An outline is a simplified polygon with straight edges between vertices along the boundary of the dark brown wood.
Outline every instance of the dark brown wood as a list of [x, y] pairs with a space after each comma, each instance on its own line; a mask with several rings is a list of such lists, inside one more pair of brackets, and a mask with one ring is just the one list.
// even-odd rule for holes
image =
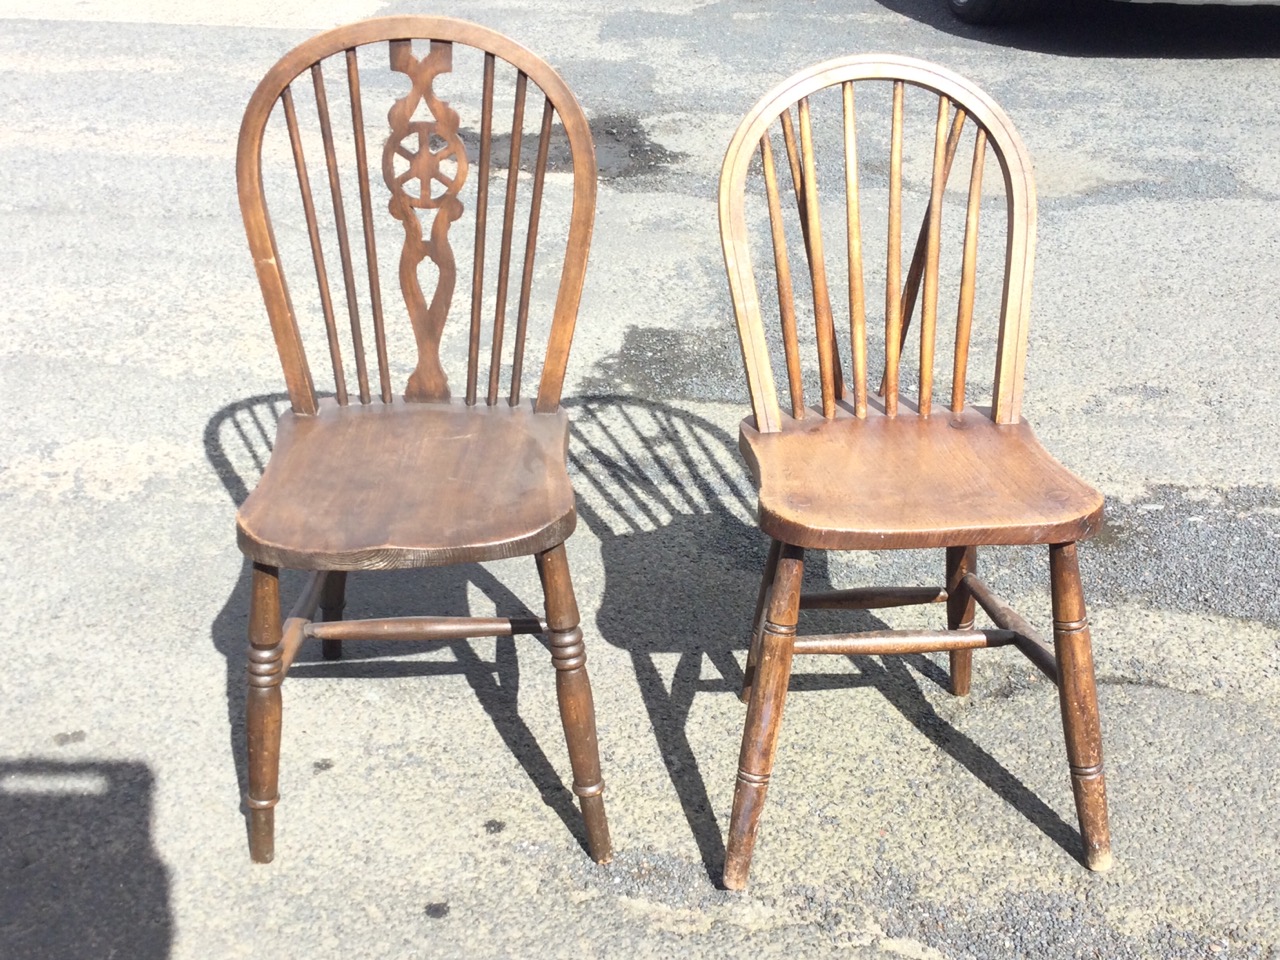
[[848, 610], [875, 609], [944, 602], [948, 600], [947, 590], [927, 587], [872, 587], [807, 593], [801, 596], [800, 609], [841, 609]]
[[777, 290], [785, 361], [788, 377], [792, 416], [797, 419], [804, 418], [803, 378], [800, 358], [793, 288], [770, 136], [766, 135], [760, 141], [763, 169], [769, 213], [772, 245], [777, 282]]
[[279, 800], [278, 783], [282, 706], [280, 688], [283, 677], [278, 572], [276, 568], [254, 563], [253, 568], [249, 622], [248, 685], [246, 701], [246, 721], [249, 786], [245, 802], [248, 809], [250, 854], [254, 862], [269, 863], [274, 859], [274, 809]]
[[333, 209], [348, 308], [354, 358], [356, 363], [360, 399], [362, 403], [370, 403], [370, 393], [368, 372], [359, 313], [353, 266], [336, 154], [325, 85], [321, 65], [317, 63], [312, 65], [311, 72], [324, 148]]
[[573, 773], [573, 792], [580, 798], [590, 855], [598, 864], [612, 861], [613, 851], [603, 803], [604, 782], [601, 774], [593, 698], [586, 668], [586, 655], [578, 608], [572, 585], [565, 549], [562, 544], [536, 556], [537, 566], [545, 595], [549, 645], [556, 674], [557, 695]]
[[747, 658], [744, 668], [743, 683], [739, 697], [742, 702], [748, 702], [758, 660], [767, 602], [783, 545], [778, 540], [772, 540], [764, 571], [759, 586]]
[[732, 890], [745, 888], [750, 864], [776, 753], [777, 741], [789, 681], [803, 575], [803, 549], [784, 544], [781, 549], [769, 597], [760, 646], [756, 675], [751, 690], [741, 749], [727, 844], [723, 880], [726, 887]]
[[1015, 635], [1015, 643], [1034, 665], [1057, 685], [1059, 674], [1059, 669], [1054, 650], [1028, 622], [1004, 600], [992, 592], [986, 584], [972, 572], [964, 576], [963, 585], [997, 626], [1013, 631]]
[[[322, 619], [329, 622], [341, 621], [343, 617], [347, 576], [346, 571], [334, 571], [327, 574], [321, 602]], [[335, 660], [342, 658], [342, 640], [337, 638], [324, 638], [322, 645], [322, 655], [325, 660]]]
[[[947, 547], [946, 553], [947, 626], [949, 630], [969, 630], [974, 627], [975, 601], [965, 581], [966, 575], [977, 572], [977, 547]], [[955, 650], [950, 655], [950, 678], [952, 695], [966, 696], [970, 689], [972, 666], [972, 652], [965, 650]]]
[[1076, 543], [1062, 543], [1050, 545], [1050, 573], [1053, 605], [1054, 643], [1059, 665], [1059, 688], [1061, 709], [1073, 790], [1084, 848], [1084, 859], [1089, 868], [1099, 872], [1109, 870], [1113, 864], [1107, 807], [1100, 724], [1089, 628], [1080, 581]]
[[377, 619], [311, 623], [304, 629], [307, 636], [325, 641], [364, 640], [451, 641], [475, 638], [541, 634], [547, 632], [547, 623], [534, 618], [402, 617]]
[[375, 336], [375, 347], [379, 372], [380, 396], [383, 403], [392, 402], [392, 393], [378, 263], [370, 186], [370, 182], [357, 54], [355, 49], [350, 48], [345, 51], [352, 119], [352, 125], [361, 208], [362, 230], [364, 237], [372, 317]]
[[485, 243], [491, 158], [495, 72], [495, 58], [493, 54], [485, 53], [482, 104], [482, 113], [479, 152], [479, 165], [475, 222], [475, 241], [473, 261], [473, 278], [467, 375], [466, 402], [470, 405], [476, 403], [484, 287]]
[[494, 322], [487, 403], [492, 406], [497, 402], [501, 369], [502, 349], [508, 291], [520, 161], [520, 152], [523, 130], [523, 120], [527, 86], [527, 76], [521, 71], [517, 76], [513, 113], [506, 193], [500, 253], [500, 261], [497, 285], [495, 318]]
[[[1035, 222], [1035, 192], [1029, 157], [1008, 118], [986, 94], [953, 73], [916, 59], [862, 54], [824, 62], [774, 87], [746, 116], [729, 144], [720, 181], [721, 237], [753, 414], [741, 424], [740, 446], [758, 489], [758, 525], [777, 545], [757, 605], [744, 682], [748, 711], [726, 855], [725, 885], [744, 887], [772, 764], [791, 659], [796, 652], [867, 656], [949, 651], [953, 693], [969, 693], [974, 649], [1013, 645], [1062, 690], [1064, 724], [1088, 864], [1101, 870], [1109, 861], [1096, 700], [1073, 547], [1053, 546], [1055, 631], [1058, 653], [976, 576], [978, 546], [1071, 543], [1096, 533], [1102, 522], [1103, 497], [1045, 452], [1021, 416]], [[807, 353], [787, 335], [788, 312], [795, 313], [781, 232], [780, 202], [767, 133], [780, 119], [814, 282], [817, 372], [826, 392], [826, 371], [839, 368], [825, 347], [821, 212], [816, 196], [817, 147], [843, 141], [854, 381], [852, 402], [840, 403], [839, 389], [823, 393], [823, 417], [800, 418], [796, 387], [809, 372], [792, 360]], [[866, 337], [861, 205], [869, 198], [858, 188], [854, 90], [862, 84], [891, 84], [892, 108], [888, 140], [888, 241], [886, 251], [884, 403], [866, 399]], [[985, 151], [994, 151], [1003, 177], [1007, 224], [992, 406], [964, 405], [977, 278], [978, 215]], [[803, 550], [940, 548], [947, 549], [946, 587], [862, 588], [799, 595], [799, 570]], [[976, 133], [960, 271], [951, 411], [933, 413], [933, 388], [946, 184], [968, 120]], [[771, 268], [777, 276], [793, 416], [785, 417], [775, 384], [749, 240], [762, 226], [748, 227], [746, 194], [756, 146], [762, 151], [763, 178], [774, 248]], [[798, 609], [863, 609], [928, 602], [947, 603], [947, 629], [795, 636]], [[926, 166], [933, 173], [926, 212], [903, 284], [902, 221], [904, 171]], [[904, 93], [907, 85], [934, 94], [937, 113], [925, 159], [909, 161], [904, 134]], [[916, 300], [921, 300], [919, 391], [915, 401], [898, 398], [901, 361]], [[842, 98], [842, 137], [818, 134], [809, 106], [815, 94], [838, 87]], [[974, 627], [978, 605], [995, 621], [995, 630]], [[791, 111], [799, 106], [800, 136], [792, 128]]]
[[899, 630], [869, 631], [847, 634], [797, 636], [794, 640], [794, 654], [829, 654], [853, 656], [894, 655], [950, 651], [967, 651], [1011, 645], [1016, 642], [1014, 632], [1007, 630], [968, 630], [919, 631]]
[[[559, 76], [530, 51], [487, 28], [446, 18], [403, 16], [363, 21], [318, 35], [284, 56], [261, 81], [245, 113], [237, 156], [237, 180], [246, 231], [294, 411], [282, 418], [264, 477], [237, 515], [238, 541], [254, 563], [248, 705], [250, 840], [254, 859], [270, 860], [277, 795], [281, 682], [305, 640], [320, 639], [327, 657], [338, 655], [344, 639], [400, 637], [450, 639], [535, 632], [548, 634], [571, 758], [592, 856], [605, 861], [610, 853], [591, 693], [564, 546], [577, 521], [566, 462], [568, 421], [558, 405], [580, 299], [595, 210], [596, 164], [586, 115]], [[477, 348], [470, 350], [468, 402], [452, 402], [439, 348], [457, 274], [450, 226], [470, 212], [478, 218], [473, 303], [484, 299], [484, 225], [493, 134], [494, 71], [498, 58], [515, 68], [521, 93], [531, 84], [545, 101], [524, 257], [510, 405], [475, 404]], [[341, 202], [338, 133], [331, 119], [321, 63], [338, 56], [345, 58], [382, 403], [370, 403], [367, 369], [359, 370], [362, 405], [348, 405], [332, 305], [290, 83], [308, 72], [316, 89], [318, 132], [323, 141], [356, 349], [363, 358], [355, 296], [355, 270]], [[342, 621], [347, 570], [430, 566], [536, 555], [547, 595], [548, 617], [404, 618], [376, 621]], [[263, 194], [262, 158], [269, 117], [281, 103], [297, 163], [339, 399], [318, 399]], [[402, 400], [392, 396], [380, 291], [375, 213], [399, 219], [404, 235], [400, 279], [418, 356]], [[570, 210], [552, 230], [565, 239], [563, 260], [540, 271], [558, 281], [536, 397], [520, 403], [518, 382], [530, 323], [534, 252], [539, 227], [552, 219], [541, 200], [552, 189], [565, 194], [549, 210]], [[485, 54], [484, 79], [471, 90], [462, 76], [450, 77], [450, 89], [482, 102], [480, 210], [465, 211], [459, 196], [471, 165], [453, 107], [437, 97], [435, 79], [452, 69], [454, 44], [472, 46]], [[505, 311], [515, 219], [523, 107], [517, 106], [509, 162], [498, 300]], [[365, 48], [409, 81], [398, 101], [363, 103], [357, 52]], [[388, 118], [379, 156], [391, 203], [376, 210], [372, 200], [365, 114]], [[290, 615], [280, 623], [278, 567], [314, 571]], [[571, 183], [546, 178], [553, 117], [561, 121], [572, 167]], [[500, 369], [502, 313], [494, 330], [494, 368]]]
[[835, 415], [835, 404], [839, 391], [837, 384], [840, 377], [835, 351], [835, 331], [825, 269], [825, 258], [818, 195], [818, 186], [812, 139], [812, 126], [808, 99], [801, 99], [799, 106], [800, 130], [803, 158], [804, 196], [811, 284], [813, 293], [823, 416], [829, 419]]

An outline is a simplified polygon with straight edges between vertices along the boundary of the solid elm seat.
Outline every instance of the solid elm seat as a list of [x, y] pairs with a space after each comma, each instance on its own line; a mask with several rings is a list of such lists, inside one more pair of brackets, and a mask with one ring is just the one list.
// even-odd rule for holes
[[[260, 482], [238, 514], [237, 533], [240, 549], [257, 562], [297, 569], [352, 570], [391, 569], [488, 560], [536, 554], [562, 543], [575, 527], [574, 497], [565, 466], [568, 420], [562, 411], [537, 415], [530, 407], [409, 404], [342, 406], [326, 400], [315, 417], [299, 417], [287, 412], [281, 419], [272, 458]], [[482, 502], [484, 510], [459, 508]]]
[[759, 524], [768, 536], [802, 547], [818, 549], [862, 549], [1027, 544], [1072, 542], [1092, 536], [1102, 525], [1103, 496], [1069, 472], [1038, 443], [1028, 423], [997, 424], [982, 410], [967, 406], [961, 415], [885, 417], [872, 407], [866, 419], [840, 415], [828, 422], [819, 416], [784, 420], [781, 432], [760, 433], [748, 418], [741, 426], [740, 446], [759, 489]]

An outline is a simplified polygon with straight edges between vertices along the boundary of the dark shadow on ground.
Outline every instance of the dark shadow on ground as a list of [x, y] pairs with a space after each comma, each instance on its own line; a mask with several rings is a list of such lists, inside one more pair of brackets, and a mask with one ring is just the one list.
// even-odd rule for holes
[[954, 17], [943, 0], [877, 0], [882, 6], [949, 34], [986, 43], [1061, 56], [1127, 58], [1260, 58], [1280, 56], [1280, 6], [1245, 6], [1155, 4], [1084, 0], [1046, 2], [1046, 12], [1020, 24], [996, 27], [970, 25]]
[[159, 960], [169, 955], [173, 924], [170, 912], [168, 872], [155, 849], [151, 837], [153, 777], [149, 767], [143, 763], [94, 761], [70, 762], [30, 759], [0, 762], [0, 956], [10, 960], [76, 960], [87, 957], [127, 957], [136, 960]]
[[[597, 623], [605, 639], [629, 653], [663, 759], [709, 876], [719, 881], [724, 859], [723, 839], [686, 727], [696, 695], [707, 693], [736, 697], [767, 543], [750, 519], [754, 499], [744, 482], [745, 470], [722, 429], [703, 419], [664, 404], [624, 396], [596, 396], [570, 403], [573, 426], [570, 455], [580, 517], [600, 539], [606, 584]], [[869, 686], [887, 699], [917, 730], [988, 786], [997, 797], [1016, 808], [1058, 845], [1078, 858], [1078, 832], [979, 745], [940, 717], [922, 692], [921, 680], [946, 686], [946, 673], [925, 656], [852, 658], [856, 673], [818, 673], [820, 661], [808, 658], [796, 662], [791, 692]], [[813, 632], [885, 628], [873, 615], [804, 614], [802, 629]], [[811, 589], [828, 582], [826, 553], [812, 550], [806, 557], [806, 582]], [[669, 684], [659, 670], [654, 655], [673, 654], [679, 658]], [[709, 662], [719, 676], [703, 679], [704, 662]], [[739, 744], [735, 742], [722, 747], [736, 756]]]
[[[518, 711], [519, 669], [515, 638], [499, 638], [494, 662], [483, 659], [468, 641], [448, 644], [455, 661], [408, 661], [403, 658], [427, 650], [440, 650], [441, 644], [393, 642], [344, 643], [343, 660], [323, 662], [318, 644], [305, 644], [291, 668], [286, 682], [284, 722], [288, 726], [289, 681], [314, 677], [376, 678], [418, 676], [462, 675], [471, 686], [495, 728], [541, 794], [585, 851], [587, 839], [574, 798]], [[471, 564], [433, 569], [351, 574], [347, 590], [347, 607], [369, 608], [369, 616], [423, 615], [468, 616], [468, 586], [473, 585], [492, 601], [501, 615], [532, 617], [532, 613], [482, 565]], [[280, 415], [289, 408], [286, 394], [250, 397], [219, 410], [207, 423], [204, 440], [207, 458], [237, 507], [243, 503], [265, 468]], [[242, 798], [247, 789], [244, 719], [245, 710], [247, 626], [251, 566], [246, 560], [230, 595], [211, 627], [212, 642], [226, 660], [226, 694], [229, 736]], [[287, 612], [303, 582], [301, 576], [282, 573], [282, 608]], [[235, 533], [228, 530], [228, 549]]]

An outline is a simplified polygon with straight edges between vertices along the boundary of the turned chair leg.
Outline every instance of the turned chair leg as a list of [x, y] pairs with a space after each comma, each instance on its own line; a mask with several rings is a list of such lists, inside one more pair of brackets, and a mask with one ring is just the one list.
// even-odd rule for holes
[[[974, 628], [975, 602], [971, 593], [963, 584], [963, 576], [977, 571], [977, 547], [961, 547], [946, 548], [946, 588], [948, 593], [947, 608], [948, 630], [968, 630]], [[950, 664], [951, 692], [957, 696], [966, 696], [970, 690], [973, 650], [954, 650], [949, 652]]]
[[1084, 848], [1086, 866], [1095, 871], [1107, 871], [1112, 864], [1099, 715], [1090, 634], [1080, 580], [1076, 543], [1050, 545], [1050, 565], [1055, 647], [1058, 665], [1060, 702], [1073, 790]]
[[255, 563], [253, 571], [249, 626], [248, 683], [246, 717], [249, 787], [246, 802], [249, 814], [249, 836], [251, 859], [256, 862], [269, 864], [274, 856], [274, 809], [278, 801], [278, 781], [281, 734], [282, 626], [280, 611], [278, 568]]
[[580, 799], [590, 856], [598, 863], [609, 863], [613, 854], [603, 800], [604, 783], [602, 778], [592, 692], [586, 668], [586, 657], [578, 608], [571, 581], [565, 548], [563, 544], [537, 556], [536, 560], [545, 595], [549, 639], [556, 676], [557, 695], [573, 773], [573, 791]]
[[771, 586], [745, 724], [729, 830], [723, 879], [725, 888], [738, 890], [745, 888], [761, 815], [775, 758], [777, 741], [790, 675], [803, 575], [803, 548], [781, 544]]
[[754, 679], [762, 636], [766, 604], [782, 547], [781, 542], [776, 539], [772, 541], [759, 588], [747, 658], [744, 670], [743, 682], [739, 698], [744, 703], [749, 702], [752, 684]]
[[[322, 620], [327, 621], [337, 621], [342, 619], [345, 605], [345, 592], [347, 577], [347, 571], [330, 571], [327, 576], [321, 599]], [[322, 654], [324, 660], [337, 660], [342, 658], [342, 640], [326, 638], [322, 640]]]

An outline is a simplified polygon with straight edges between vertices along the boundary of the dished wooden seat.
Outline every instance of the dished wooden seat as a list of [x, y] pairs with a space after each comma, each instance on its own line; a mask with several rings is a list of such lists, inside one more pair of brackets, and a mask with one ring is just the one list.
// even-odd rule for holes
[[536, 554], [562, 543], [575, 527], [574, 496], [565, 467], [568, 421], [563, 411], [538, 415], [529, 406], [399, 403], [344, 406], [328, 401], [310, 418], [287, 413], [280, 420], [273, 456], [258, 486], [238, 513], [237, 532], [240, 548], [257, 562], [297, 569], [348, 570], [388, 569], [481, 561]]
[[829, 422], [820, 417], [785, 421], [781, 431], [760, 433], [749, 418], [741, 425], [740, 446], [759, 487], [759, 527], [771, 537], [800, 547], [820, 549], [864, 549], [1073, 542], [1094, 535], [1102, 522], [1103, 496], [1064, 468], [1037, 441], [1028, 423], [997, 424], [982, 410], [967, 406], [961, 414], [888, 417], [873, 411], [865, 418], [838, 416]]

